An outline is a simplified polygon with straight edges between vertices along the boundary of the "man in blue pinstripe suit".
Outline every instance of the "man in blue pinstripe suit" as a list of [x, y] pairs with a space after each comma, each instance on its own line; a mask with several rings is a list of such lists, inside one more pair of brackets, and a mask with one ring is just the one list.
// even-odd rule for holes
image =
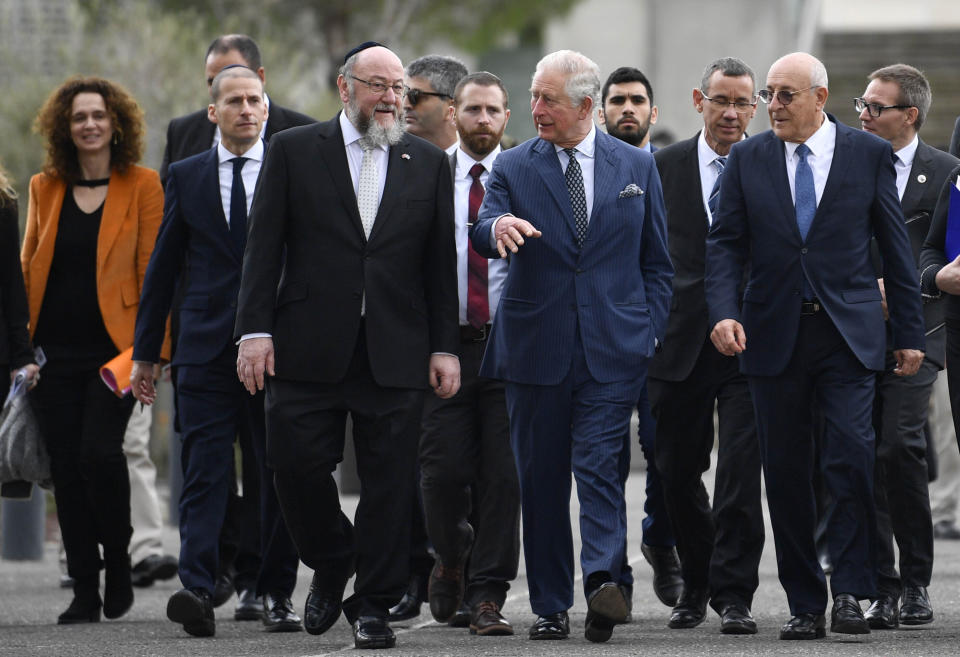
[[651, 156], [597, 130], [592, 121], [601, 87], [598, 66], [580, 53], [559, 50], [538, 62], [531, 86], [531, 110], [540, 136], [500, 155], [489, 178], [484, 202], [471, 236], [475, 250], [488, 257], [512, 255], [510, 267], [482, 365], [481, 376], [505, 380], [512, 442], [521, 484], [525, 554], [532, 609], [539, 617], [529, 632], [532, 639], [563, 639], [570, 633], [567, 611], [573, 604], [573, 545], [568, 514], [572, 469], [580, 498], [581, 563], [588, 606], [585, 635], [590, 641], [606, 641], [628, 612], [626, 602], [617, 584], [625, 550], [626, 508], [617, 468], [631, 414], [643, 384], [647, 366], [666, 324], [673, 272], [667, 252], [665, 214], [659, 178]]

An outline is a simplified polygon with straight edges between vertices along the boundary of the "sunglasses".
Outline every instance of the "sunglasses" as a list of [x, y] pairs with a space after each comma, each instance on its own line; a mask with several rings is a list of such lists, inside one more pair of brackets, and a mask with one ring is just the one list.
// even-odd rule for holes
[[434, 92], [430, 92], [415, 88], [405, 87], [405, 97], [414, 108], [424, 96], [433, 96], [452, 100], [452, 96], [442, 93]]
[[761, 89], [757, 94], [760, 100], [767, 104], [772, 103], [773, 99], [775, 98], [784, 106], [791, 104], [795, 95], [805, 91], [808, 91], [817, 87], [816, 85], [807, 88], [794, 91], [781, 90], [776, 92], [766, 89]]

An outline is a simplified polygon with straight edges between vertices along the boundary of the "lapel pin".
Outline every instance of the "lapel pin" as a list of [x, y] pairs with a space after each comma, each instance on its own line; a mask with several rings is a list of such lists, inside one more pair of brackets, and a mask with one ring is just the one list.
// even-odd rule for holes
[[917, 177], [917, 181], [922, 184], [926, 182], [927, 178], [924, 174], [919, 174]]
[[411, 158], [409, 154], [405, 153], [404, 153], [402, 154], [401, 155], [401, 159], [410, 160]]

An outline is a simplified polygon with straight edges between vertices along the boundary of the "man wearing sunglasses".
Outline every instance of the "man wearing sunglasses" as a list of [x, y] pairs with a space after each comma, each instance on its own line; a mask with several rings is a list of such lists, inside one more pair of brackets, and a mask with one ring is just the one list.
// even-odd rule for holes
[[[876, 522], [873, 499], [874, 433], [871, 421], [876, 372], [884, 370], [887, 339], [882, 298], [871, 259], [870, 238], [875, 235], [883, 262], [895, 375], [914, 376], [923, 360], [924, 330], [918, 277], [897, 193], [890, 143], [844, 125], [824, 112], [829, 84], [823, 64], [807, 53], [793, 53], [775, 61], [759, 94], [767, 106], [773, 130], [733, 145], [722, 178], [718, 205], [707, 241], [706, 291], [714, 344], [723, 355], [738, 356], [753, 399], [781, 583], [785, 589], [792, 617], [780, 630], [780, 639], [813, 639], [825, 637], [826, 582], [814, 545], [816, 507], [811, 483], [817, 449], [822, 477], [836, 505], [826, 530], [833, 565], [831, 631], [852, 634], [870, 633], [858, 601], [877, 595], [873, 550]], [[815, 444], [811, 408], [815, 404], [824, 423]]]
[[[707, 66], [698, 87], [692, 90], [693, 107], [703, 116], [703, 129], [691, 138], [657, 151], [654, 155], [663, 185], [671, 260], [676, 271], [673, 281], [673, 304], [662, 349], [653, 357], [647, 386], [656, 423], [656, 459], [682, 565], [683, 591], [670, 617], [669, 627], [676, 629], [694, 628], [705, 619], [707, 600], [721, 617], [721, 632], [728, 634], [755, 634], [758, 629], [750, 611], [758, 580], [758, 567], [765, 539], [760, 490], [760, 458], [753, 408], [747, 383], [735, 360], [719, 354], [711, 343], [704, 287], [706, 237], [717, 207], [717, 193], [731, 147], [745, 138], [745, 131], [757, 108], [753, 70], [737, 58], [722, 58]], [[713, 506], [702, 482], [716, 438], [713, 421], [715, 408], [719, 416], [719, 447]]]
[[[927, 482], [926, 441], [924, 431], [932, 388], [945, 361], [944, 309], [939, 298], [924, 298], [924, 315], [926, 331], [926, 357], [915, 377], [898, 377], [892, 372], [893, 354], [888, 350], [886, 357], [888, 367], [877, 375], [874, 421], [877, 445], [875, 477], [875, 494], [878, 524], [877, 547], [878, 594], [865, 615], [872, 629], [895, 629], [899, 624], [916, 625], [932, 622], [933, 612], [926, 589], [930, 582], [934, 555], [932, 521]], [[950, 171], [958, 164], [957, 159], [926, 144], [917, 136], [931, 104], [930, 85], [919, 69], [900, 63], [871, 72], [864, 95], [854, 101], [863, 129], [888, 141], [893, 149], [897, 188], [914, 256], [918, 255], [928, 231], [939, 193]], [[893, 540], [895, 535], [899, 549], [899, 575], [896, 568]], [[903, 603], [897, 607], [902, 591]]]
[[468, 72], [464, 64], [452, 57], [436, 55], [426, 55], [410, 62], [405, 69], [406, 92], [403, 103], [407, 131], [432, 143], [446, 152], [448, 156], [455, 152], [458, 142], [457, 129], [453, 119], [454, 107], [453, 93], [457, 84]]

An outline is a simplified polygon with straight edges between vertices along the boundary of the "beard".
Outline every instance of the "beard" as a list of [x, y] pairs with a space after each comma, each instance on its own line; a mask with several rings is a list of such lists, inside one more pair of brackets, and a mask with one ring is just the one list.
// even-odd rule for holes
[[650, 123], [638, 123], [636, 131], [625, 130], [621, 130], [619, 124], [614, 126], [608, 126], [607, 133], [633, 146], [639, 147], [648, 134]]
[[498, 133], [487, 131], [477, 131], [469, 132], [459, 131], [460, 138], [469, 153], [483, 157], [493, 151], [500, 142], [503, 135], [503, 129]]
[[[360, 109], [355, 98], [351, 98], [345, 109], [347, 117], [361, 134], [363, 139], [375, 146], [390, 146], [398, 144], [405, 131], [404, 117], [402, 108], [384, 103], [379, 103], [375, 106], [370, 115], [365, 115]], [[372, 114], [379, 110], [386, 110], [392, 112], [395, 121], [389, 126], [384, 126], [378, 121], [372, 118]]]

